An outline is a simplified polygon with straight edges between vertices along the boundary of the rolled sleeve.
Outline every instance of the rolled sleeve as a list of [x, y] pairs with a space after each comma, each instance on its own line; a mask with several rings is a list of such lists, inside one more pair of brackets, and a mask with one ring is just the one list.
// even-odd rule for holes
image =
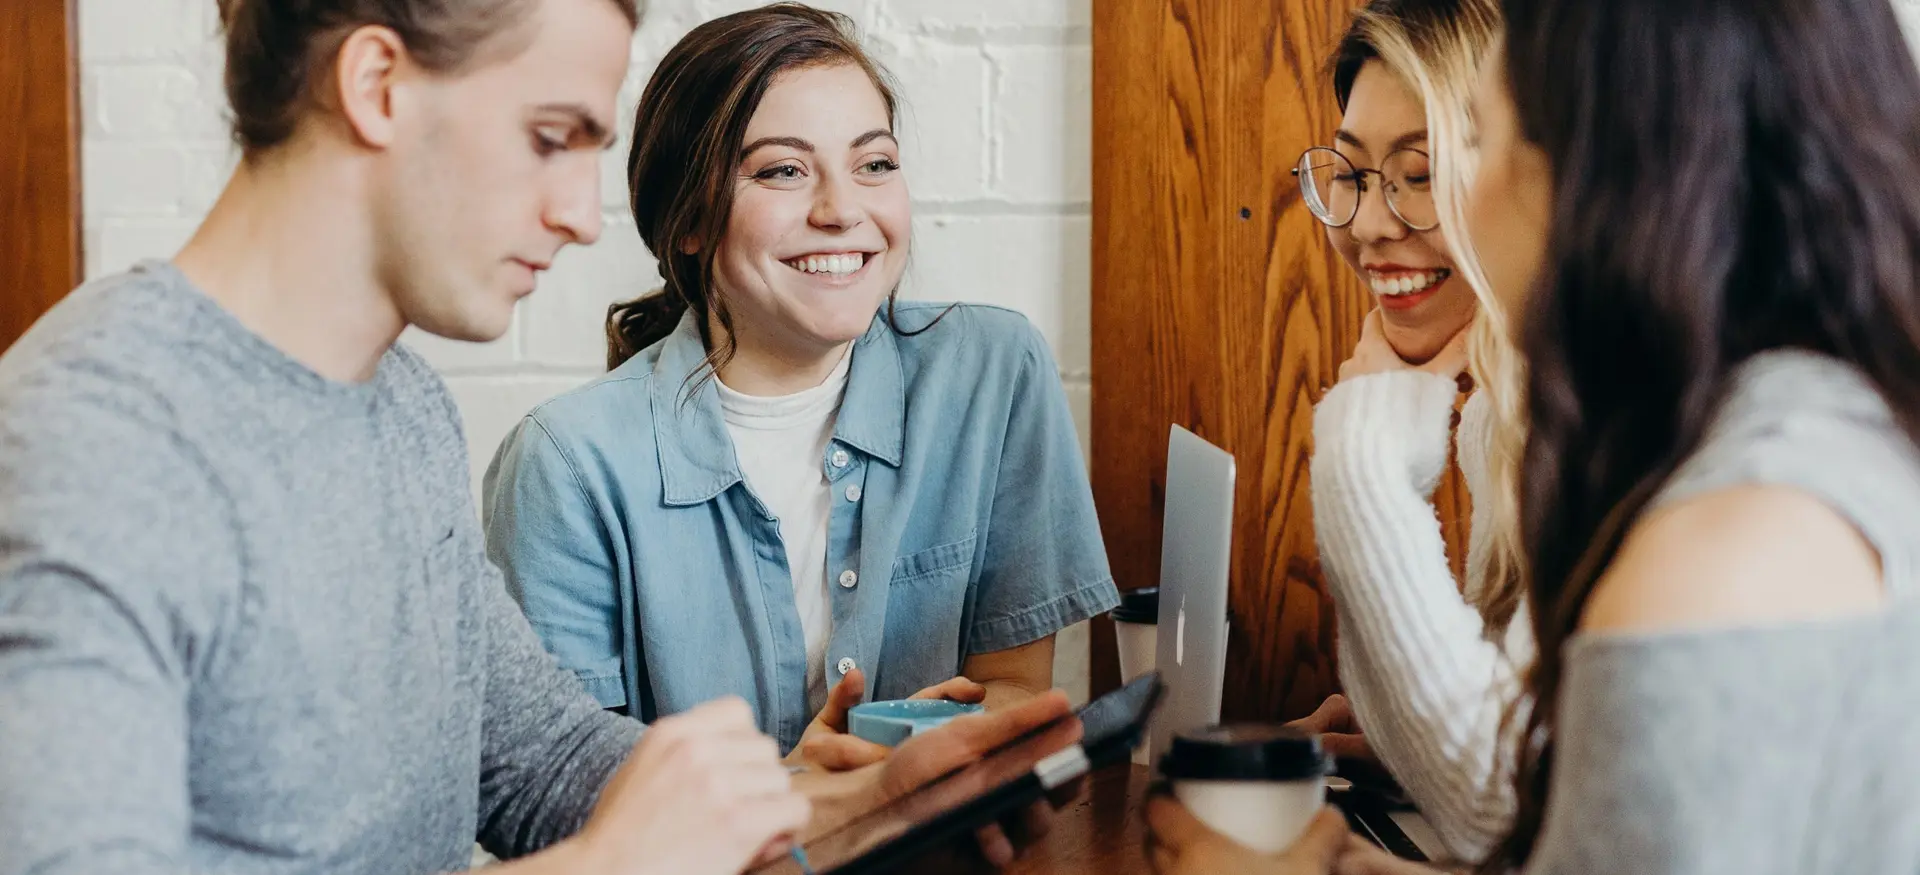
[[1118, 596], [1113, 581], [1107, 578], [1014, 614], [995, 617], [982, 617], [973, 626], [973, 653], [989, 653], [1020, 646], [1056, 633], [1065, 628], [1111, 610], [1117, 603]]
[[1115, 607], [1118, 598], [1101, 537], [1085, 464], [1055, 363], [1040, 334], [1029, 326], [1023, 365], [1015, 385], [984, 550], [977, 600], [969, 635], [971, 653], [995, 652], [1029, 643]]
[[530, 414], [504, 441], [490, 466], [483, 485], [488, 555], [505, 575], [508, 590], [547, 649], [566, 668], [573, 672], [602, 707], [613, 708], [629, 704], [623, 672], [617, 562], [612, 540], [574, 464], [542, 423]]

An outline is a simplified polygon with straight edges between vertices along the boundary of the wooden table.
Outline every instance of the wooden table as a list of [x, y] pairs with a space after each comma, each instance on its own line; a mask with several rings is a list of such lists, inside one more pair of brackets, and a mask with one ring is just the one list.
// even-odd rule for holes
[[[1051, 831], [1039, 842], [1024, 848], [1020, 857], [1003, 875], [1153, 875], [1144, 850], [1146, 832], [1143, 811], [1152, 777], [1148, 767], [1130, 764], [1103, 769], [1088, 778], [1088, 787], [1076, 801], [1057, 812]], [[1445, 849], [1428, 823], [1409, 811], [1386, 815], [1424, 854], [1436, 859]], [[923, 870], [938, 875], [990, 875], [996, 871], [973, 855], [941, 854], [939, 863]], [[917, 867], [901, 871], [923, 871]]]
[[1147, 767], [1130, 764], [1104, 769], [1090, 777], [1088, 790], [1072, 804], [1058, 812], [1051, 831], [1041, 842], [1025, 849], [1019, 860], [1005, 872], [1015, 875], [1152, 875], [1143, 850], [1145, 834], [1143, 810], [1151, 775]]

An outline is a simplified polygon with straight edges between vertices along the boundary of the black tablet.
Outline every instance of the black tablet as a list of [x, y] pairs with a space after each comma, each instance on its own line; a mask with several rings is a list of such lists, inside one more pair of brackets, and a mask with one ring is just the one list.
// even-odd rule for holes
[[[1150, 672], [1078, 711], [1084, 734], [1078, 744], [1059, 743], [1051, 723], [996, 749], [980, 759], [885, 804], [805, 843], [804, 852], [816, 875], [865, 875], [890, 871], [929, 850], [958, 841], [974, 831], [1041, 800], [1048, 793], [1098, 768], [1128, 759], [1163, 691], [1157, 673]], [[754, 870], [757, 875], [797, 875], [803, 871], [796, 861], [785, 858]]]

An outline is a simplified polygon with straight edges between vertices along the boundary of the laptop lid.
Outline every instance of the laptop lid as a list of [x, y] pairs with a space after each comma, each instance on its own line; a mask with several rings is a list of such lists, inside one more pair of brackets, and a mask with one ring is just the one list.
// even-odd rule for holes
[[1177, 732], [1219, 723], [1227, 639], [1228, 586], [1235, 465], [1232, 455], [1178, 425], [1173, 425], [1169, 439], [1156, 654], [1156, 664], [1167, 690], [1164, 703], [1150, 724], [1150, 747], [1155, 765]]

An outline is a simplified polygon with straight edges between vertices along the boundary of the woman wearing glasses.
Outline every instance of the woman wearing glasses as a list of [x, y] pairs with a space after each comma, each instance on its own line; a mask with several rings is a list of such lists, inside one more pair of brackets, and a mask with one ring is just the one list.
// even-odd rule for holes
[[[1375, 0], [1359, 12], [1332, 61], [1335, 92], [1345, 114], [1331, 146], [1306, 150], [1295, 169], [1305, 203], [1326, 226], [1330, 242], [1371, 288], [1379, 307], [1368, 316], [1361, 342], [1316, 410], [1312, 489], [1320, 556], [1338, 611], [1341, 676], [1364, 739], [1345, 743], [1369, 748], [1405, 787], [1455, 857], [1479, 860], [1510, 822], [1513, 801], [1498, 740], [1504, 714], [1517, 689], [1515, 665], [1532, 657], [1526, 623], [1512, 621], [1520, 608], [1509, 469], [1495, 472], [1490, 460], [1518, 456], [1495, 447], [1518, 443], [1516, 401], [1510, 346], [1488, 329], [1498, 312], [1476, 321], [1475, 265], [1446, 218], [1470, 174], [1463, 137], [1475, 70], [1499, 27], [1494, 0]], [[1468, 400], [1459, 419], [1459, 458], [1474, 505], [1465, 587], [1455, 580], [1429, 497], [1449, 458], [1450, 430], [1471, 347], [1483, 388]], [[1317, 731], [1342, 732], [1342, 702], [1332, 701], [1306, 723]]]

